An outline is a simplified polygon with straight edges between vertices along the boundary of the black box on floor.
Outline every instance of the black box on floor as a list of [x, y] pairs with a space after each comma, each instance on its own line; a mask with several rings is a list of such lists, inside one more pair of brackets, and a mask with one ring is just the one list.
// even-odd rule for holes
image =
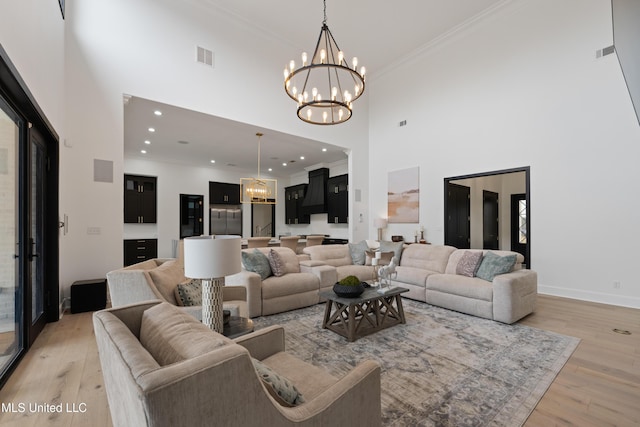
[[71, 286], [71, 313], [77, 313], [91, 311], [101, 310], [105, 308], [107, 295], [106, 288], [106, 279], [96, 279], [92, 280], [75, 281]]

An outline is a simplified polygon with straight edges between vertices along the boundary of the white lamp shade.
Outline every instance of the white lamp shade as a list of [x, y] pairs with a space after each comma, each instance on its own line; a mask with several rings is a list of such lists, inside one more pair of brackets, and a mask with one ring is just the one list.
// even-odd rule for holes
[[189, 237], [184, 239], [184, 262], [185, 276], [190, 278], [201, 279], [205, 279], [218, 278], [237, 273], [241, 271], [241, 239], [239, 236], [223, 235], [216, 235], [214, 236], [205, 236]]
[[378, 218], [374, 219], [374, 227], [377, 228], [386, 228], [387, 226], [387, 219], [383, 218]]

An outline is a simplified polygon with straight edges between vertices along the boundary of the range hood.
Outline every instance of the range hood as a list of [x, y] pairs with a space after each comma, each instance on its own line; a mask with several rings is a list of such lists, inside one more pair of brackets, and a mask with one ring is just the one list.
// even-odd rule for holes
[[309, 182], [305, 196], [302, 205], [302, 209], [305, 214], [327, 213], [327, 183], [329, 176], [329, 168], [321, 168], [308, 172]]

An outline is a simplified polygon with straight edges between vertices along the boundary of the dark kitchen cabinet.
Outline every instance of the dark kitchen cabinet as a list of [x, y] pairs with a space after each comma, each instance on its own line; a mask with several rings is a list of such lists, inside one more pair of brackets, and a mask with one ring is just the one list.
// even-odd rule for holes
[[301, 184], [285, 188], [285, 224], [310, 224], [310, 214], [304, 214], [302, 205], [307, 189], [307, 184]]
[[226, 204], [237, 205], [241, 204], [240, 197], [240, 184], [217, 182], [209, 182], [209, 204]]
[[348, 223], [348, 174], [345, 174], [329, 178], [327, 182], [327, 204], [328, 214], [327, 219], [328, 223]]
[[124, 241], [124, 266], [128, 266], [150, 259], [157, 258], [157, 239], [128, 239]]
[[124, 223], [157, 223], [157, 177], [130, 175], [124, 175]]

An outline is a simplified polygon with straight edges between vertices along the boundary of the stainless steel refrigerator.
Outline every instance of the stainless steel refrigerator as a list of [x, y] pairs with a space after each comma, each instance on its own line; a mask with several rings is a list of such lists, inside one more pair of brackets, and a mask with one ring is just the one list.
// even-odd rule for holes
[[235, 235], [242, 235], [242, 211], [241, 207], [215, 206], [210, 207], [210, 234]]

